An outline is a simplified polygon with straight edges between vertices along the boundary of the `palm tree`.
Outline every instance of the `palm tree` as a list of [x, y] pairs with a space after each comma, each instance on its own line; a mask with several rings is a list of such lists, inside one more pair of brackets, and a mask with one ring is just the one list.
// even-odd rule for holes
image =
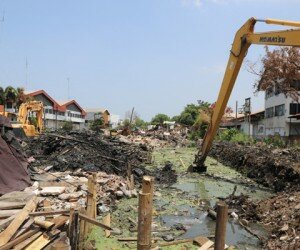
[[23, 87], [18, 87], [16, 90], [17, 94], [16, 99], [16, 108], [18, 109], [21, 104], [25, 102], [27, 101], [25, 100], [29, 99], [25, 96], [24, 89]]
[[6, 105], [9, 103], [13, 104], [12, 105], [16, 103], [17, 97], [17, 93], [16, 89], [11, 86], [7, 86], [9, 87], [6, 87], [4, 93], [5, 91], [5, 101]]
[[5, 112], [5, 93], [4, 89], [0, 86], [0, 105], [3, 105], [4, 107], [3, 112]]
[[0, 89], [0, 104], [4, 106], [3, 113], [4, 115], [5, 113], [5, 108], [9, 102], [10, 104], [11, 102], [12, 106], [16, 103], [17, 97], [17, 93], [16, 89], [11, 86], [9, 86], [4, 89], [1, 86]]

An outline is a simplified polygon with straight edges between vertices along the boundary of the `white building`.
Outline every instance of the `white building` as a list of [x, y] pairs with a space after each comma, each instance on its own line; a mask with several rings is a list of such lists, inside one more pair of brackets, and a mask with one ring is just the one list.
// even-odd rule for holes
[[[300, 136], [300, 121], [297, 117], [298, 113], [300, 116], [300, 103], [295, 101], [290, 97], [288, 97], [284, 94], [277, 91], [275, 87], [269, 87], [265, 92], [265, 118], [264, 122], [265, 128], [265, 134], [266, 136], [279, 134], [278, 135], [286, 137], [289, 136]], [[300, 82], [295, 82], [294, 88], [300, 91]]]
[[73, 129], [83, 129], [85, 122], [85, 117], [86, 113], [76, 101], [72, 100], [64, 102], [58, 102], [48, 95], [43, 89], [38, 91], [30, 92], [26, 92], [25, 94], [32, 97], [35, 100], [43, 102], [44, 106], [44, 124], [45, 128], [52, 129], [57, 129], [61, 128], [63, 124], [67, 121], [72, 122], [73, 126]]

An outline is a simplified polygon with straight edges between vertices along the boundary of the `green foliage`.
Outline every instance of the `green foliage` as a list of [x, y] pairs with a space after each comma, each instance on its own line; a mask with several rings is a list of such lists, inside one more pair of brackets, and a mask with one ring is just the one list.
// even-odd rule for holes
[[190, 104], [186, 105], [184, 109], [181, 113], [178, 118], [177, 117], [179, 123], [185, 125], [189, 126], [193, 126], [196, 122], [199, 117], [200, 110], [201, 111], [208, 111], [210, 106], [211, 105], [207, 102], [201, 101], [197, 102], [199, 103], [198, 105], [194, 104]]
[[165, 114], [160, 114], [162, 113], [158, 114], [157, 114], [152, 118], [151, 123], [152, 124], [163, 124], [164, 121], [169, 121], [170, 119], [171, 118], [167, 115]]
[[146, 129], [148, 125], [148, 123], [141, 119], [142, 118], [137, 117], [134, 122], [134, 126], [142, 129]]
[[220, 132], [218, 136], [218, 139], [221, 141], [241, 142], [245, 143], [249, 143], [253, 142], [253, 139], [244, 133], [243, 133], [238, 130], [234, 128], [230, 128], [232, 129], [226, 129]]
[[65, 121], [62, 126], [62, 128], [63, 130], [68, 132], [71, 131], [72, 131], [73, 127], [73, 125], [71, 121]]
[[285, 147], [286, 143], [284, 141], [281, 137], [280, 135], [275, 135], [273, 136], [269, 136], [265, 138], [264, 137], [264, 142], [268, 145], [270, 145], [276, 147]]
[[102, 117], [100, 118], [95, 120], [91, 122], [89, 127], [90, 127], [91, 130], [98, 132], [100, 131], [104, 124], [104, 121]]
[[180, 116], [178, 114], [177, 116], [173, 116], [171, 119], [171, 121], [174, 121], [178, 123], [179, 121]]

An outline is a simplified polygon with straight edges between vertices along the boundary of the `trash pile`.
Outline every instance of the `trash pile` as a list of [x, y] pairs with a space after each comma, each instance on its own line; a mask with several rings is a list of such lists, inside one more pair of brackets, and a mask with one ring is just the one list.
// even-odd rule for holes
[[[231, 213], [235, 215], [234, 217], [238, 219], [245, 228], [250, 222], [257, 222], [263, 225], [270, 233], [270, 235], [268, 239], [259, 236], [267, 249], [298, 249], [300, 245], [300, 192], [281, 193], [273, 197], [257, 202], [255, 202], [248, 197], [242, 194], [238, 196], [231, 195], [224, 200], [229, 206]], [[254, 231], [249, 230], [251, 234]]]
[[118, 139], [113, 137], [105, 137], [104, 135], [86, 131], [82, 132], [74, 132], [55, 134], [44, 134], [35, 139], [31, 139], [25, 149], [27, 155], [32, 157], [36, 160], [29, 165], [36, 167], [45, 167], [52, 166], [54, 171], [58, 171], [75, 170], [79, 168], [85, 171], [102, 171], [111, 174], [116, 174], [124, 177], [126, 174], [127, 165], [130, 164], [132, 168], [139, 168], [150, 159], [150, 152], [145, 145], [136, 145]]
[[35, 168], [35, 172], [42, 170], [49, 172], [57, 171], [66, 173], [71, 170], [73, 176], [76, 171], [91, 172], [102, 172], [128, 178], [128, 170], [132, 173], [135, 181], [140, 183], [144, 175], [149, 175], [155, 177], [156, 183], [170, 185], [176, 182], [177, 176], [172, 166], [154, 169], [150, 171], [145, 166], [146, 163], [151, 163], [152, 152], [149, 146], [142, 143], [134, 143], [123, 136], [115, 137], [106, 136], [88, 131], [76, 132], [54, 134], [44, 134], [37, 138], [29, 140], [25, 148], [26, 154], [33, 159], [30, 164], [30, 169]]
[[236, 143], [224, 142], [218, 142], [213, 145], [214, 146], [210, 152], [210, 156], [214, 157], [220, 162], [224, 164], [235, 168], [242, 172], [246, 173], [249, 178], [253, 178], [257, 182], [266, 186], [272, 188], [276, 191], [300, 190], [300, 158], [299, 149], [295, 148], [279, 149], [274, 149], [270, 148], [265, 145], [241, 145]]
[[158, 126], [146, 131], [140, 130], [138, 130], [127, 136], [126, 139], [134, 143], [142, 143], [147, 145], [152, 148], [173, 147], [184, 147], [189, 146], [191, 142], [188, 138], [188, 129], [180, 126], [170, 129], [164, 127]]

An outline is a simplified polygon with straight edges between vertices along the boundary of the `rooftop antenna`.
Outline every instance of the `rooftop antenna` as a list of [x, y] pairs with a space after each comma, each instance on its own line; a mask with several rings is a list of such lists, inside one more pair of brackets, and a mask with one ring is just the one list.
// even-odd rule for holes
[[25, 62], [25, 91], [27, 89], [28, 91], [27, 87], [28, 89], [28, 60], [26, 55]]

